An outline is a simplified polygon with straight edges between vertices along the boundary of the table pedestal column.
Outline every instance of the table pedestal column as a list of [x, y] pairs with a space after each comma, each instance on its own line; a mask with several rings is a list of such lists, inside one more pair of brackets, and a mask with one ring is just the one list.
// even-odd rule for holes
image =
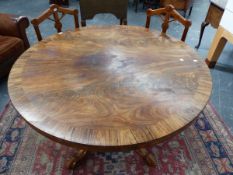
[[87, 154], [87, 150], [79, 149], [77, 149], [77, 151], [73, 157], [72, 157], [68, 160], [67, 160], [66, 164], [67, 168], [72, 169], [73, 169], [78, 166], [78, 165], [83, 159], [86, 155]]
[[145, 148], [142, 148], [136, 151], [139, 155], [143, 157], [146, 162], [148, 166], [156, 166], [156, 160], [153, 154], [149, 153]]

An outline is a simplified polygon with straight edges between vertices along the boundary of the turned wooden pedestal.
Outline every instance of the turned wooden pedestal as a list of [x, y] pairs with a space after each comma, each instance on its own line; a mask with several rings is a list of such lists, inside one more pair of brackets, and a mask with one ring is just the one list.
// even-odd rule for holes
[[[79, 165], [83, 160], [88, 153], [88, 151], [83, 149], [76, 149], [76, 153], [71, 157], [67, 160], [66, 165], [67, 168], [69, 169], [73, 169], [79, 166]], [[142, 148], [135, 151], [144, 159], [148, 166], [156, 166], [156, 156], [148, 152], [147, 149]]]

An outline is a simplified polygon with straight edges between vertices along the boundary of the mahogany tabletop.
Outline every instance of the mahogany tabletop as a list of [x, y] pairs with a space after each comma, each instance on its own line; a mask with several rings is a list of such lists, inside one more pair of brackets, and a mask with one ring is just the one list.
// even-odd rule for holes
[[65, 144], [99, 150], [114, 149], [130, 149], [152, 143], [158, 143], [182, 130], [192, 122], [204, 108], [208, 101], [212, 90], [212, 82], [209, 70], [203, 61], [193, 49], [183, 42], [142, 27], [130, 26], [100, 26], [82, 28], [76, 31], [70, 31], [54, 35], [36, 44], [26, 51], [17, 61], [11, 70], [8, 82], [9, 94], [12, 102], [16, 109], [31, 126], [41, 133], [57, 141]]

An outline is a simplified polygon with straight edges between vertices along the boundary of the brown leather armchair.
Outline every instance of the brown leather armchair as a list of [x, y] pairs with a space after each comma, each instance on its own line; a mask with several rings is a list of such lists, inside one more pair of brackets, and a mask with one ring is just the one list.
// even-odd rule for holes
[[16, 60], [24, 51], [30, 47], [26, 33], [26, 29], [29, 25], [29, 21], [27, 17], [21, 16], [20, 17], [13, 15], [0, 13], [0, 78], [1, 78], [9, 74], [10, 70], [12, 66]]

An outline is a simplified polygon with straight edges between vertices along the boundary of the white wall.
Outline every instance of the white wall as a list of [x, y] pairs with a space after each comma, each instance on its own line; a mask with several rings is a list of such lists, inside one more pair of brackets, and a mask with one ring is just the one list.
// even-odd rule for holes
[[233, 34], [233, 0], [228, 0], [223, 16], [221, 20], [220, 25]]

